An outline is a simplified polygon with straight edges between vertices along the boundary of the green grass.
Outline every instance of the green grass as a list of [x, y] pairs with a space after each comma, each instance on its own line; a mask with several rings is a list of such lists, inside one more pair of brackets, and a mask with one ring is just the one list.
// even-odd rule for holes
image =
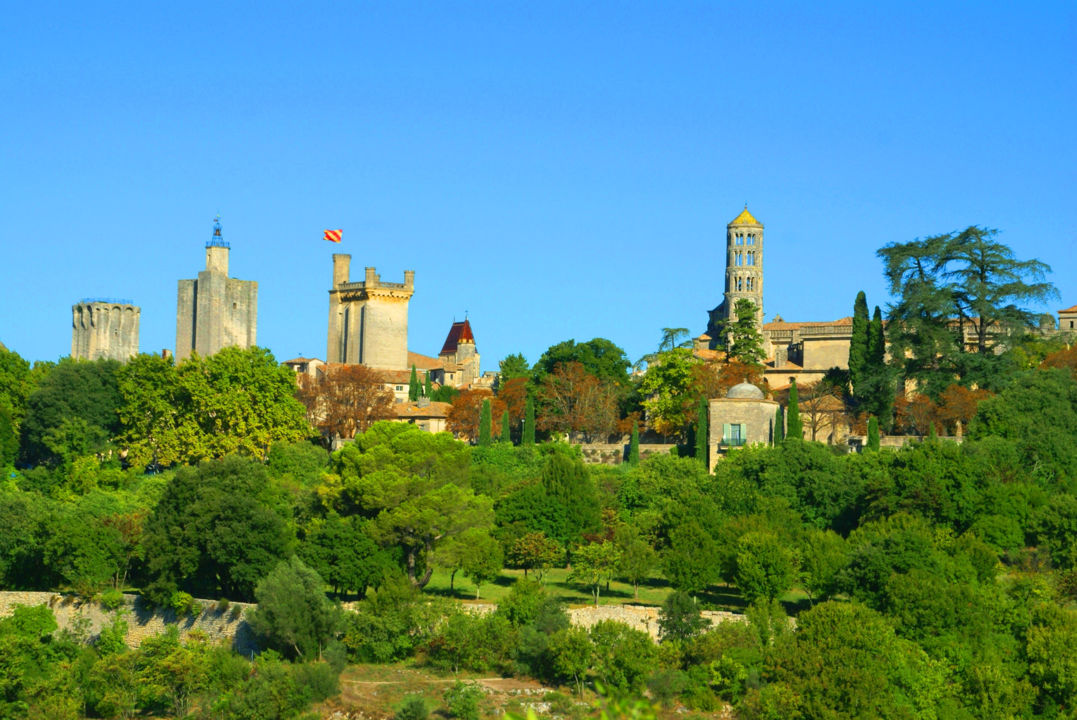
[[[517, 579], [523, 577], [523, 570], [504, 569], [496, 581], [483, 585], [476, 600], [476, 585], [459, 572], [450, 591], [450, 573], [436, 568], [424, 592], [465, 601], [496, 603], [507, 594]], [[638, 600], [630, 584], [618, 581], [611, 582], [608, 592], [603, 586], [599, 600], [600, 605], [638, 604], [660, 607], [672, 590], [664, 578], [652, 577], [639, 585]], [[593, 605], [594, 600], [588, 589], [578, 584], [569, 582], [569, 569], [557, 568], [547, 572], [541, 580], [549, 592], [569, 606]], [[748, 605], [736, 587], [719, 584], [711, 586], [698, 597], [708, 609], [736, 612], [743, 612]], [[810, 607], [807, 594], [799, 589], [794, 589], [779, 598], [788, 613], [794, 615]]]

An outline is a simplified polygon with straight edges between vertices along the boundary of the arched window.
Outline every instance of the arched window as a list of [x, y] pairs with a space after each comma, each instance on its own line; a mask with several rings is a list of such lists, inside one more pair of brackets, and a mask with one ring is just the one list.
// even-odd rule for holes
[[754, 234], [748, 234], [747, 237], [747, 244], [750, 245], [754, 245], [755, 243], [755, 239]]
[[743, 251], [734, 251], [734, 262], [735, 266], [743, 266]]

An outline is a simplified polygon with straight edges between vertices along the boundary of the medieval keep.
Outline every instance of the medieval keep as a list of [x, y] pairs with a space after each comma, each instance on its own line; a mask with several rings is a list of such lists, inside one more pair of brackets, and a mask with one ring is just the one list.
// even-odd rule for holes
[[175, 354], [177, 361], [182, 361], [195, 352], [202, 356], [212, 355], [225, 347], [233, 346], [247, 348], [256, 344], [257, 319], [257, 283], [228, 277], [230, 245], [223, 239], [221, 225], [218, 217], [214, 223], [212, 237], [206, 244], [206, 269], [198, 273], [197, 279], [178, 280], [176, 345]]
[[85, 299], [72, 306], [72, 335], [71, 358], [87, 360], [112, 359], [124, 362], [139, 352], [140, 308], [127, 302], [98, 299]]
[[364, 281], [350, 282], [350, 254], [333, 254], [333, 285], [329, 292], [329, 310], [327, 356], [327, 363], [362, 364], [375, 369], [398, 370], [410, 367], [407, 348], [408, 328], [408, 305], [414, 290], [414, 271], [405, 271], [403, 283], [382, 282], [374, 267], [365, 268]]

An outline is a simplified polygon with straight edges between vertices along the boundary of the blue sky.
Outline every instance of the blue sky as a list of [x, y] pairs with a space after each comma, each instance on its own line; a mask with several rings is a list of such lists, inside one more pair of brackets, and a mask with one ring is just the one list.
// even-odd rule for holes
[[[592, 2], [262, 3], [24, 3], [6, 8], [0, 31], [0, 341], [31, 360], [56, 359], [70, 351], [70, 305], [84, 297], [123, 297], [140, 304], [143, 352], [175, 346], [176, 280], [197, 276], [216, 212], [232, 247], [232, 276], [259, 281], [258, 340], [281, 358], [324, 355], [332, 252], [350, 252], [355, 280], [369, 264], [390, 282], [415, 269], [417, 289], [410, 308], [410, 349], [436, 355], [453, 320], [469, 313], [486, 370], [512, 351], [534, 361], [551, 343], [607, 336], [635, 359], [655, 348], [663, 326], [705, 330], [706, 311], [722, 299], [724, 227], [745, 205], [765, 224], [765, 313], [791, 320], [826, 320], [848, 315], [858, 289], [875, 305], [887, 301], [876, 248], [975, 224], [996, 228], [1020, 256], [1050, 263], [1062, 298], [1047, 309], [1077, 304], [1077, 142], [1077, 3], [598, 3]], [[326, 227], [345, 229], [340, 247], [320, 239]]]

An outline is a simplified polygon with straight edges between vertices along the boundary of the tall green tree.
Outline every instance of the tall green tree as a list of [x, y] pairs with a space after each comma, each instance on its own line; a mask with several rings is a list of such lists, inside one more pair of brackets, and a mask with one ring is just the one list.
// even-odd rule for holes
[[794, 377], [791, 383], [789, 393], [786, 427], [786, 433], [787, 437], [799, 439], [803, 439], [803, 426], [800, 416], [798, 395], [796, 382]]
[[6, 407], [9, 413], [16, 432], [25, 410], [26, 403], [33, 386], [30, 364], [16, 353], [0, 345], [0, 406]]
[[145, 525], [143, 544], [146, 568], [151, 581], [149, 594], [154, 601], [164, 604], [173, 590], [180, 589], [201, 597], [223, 597], [241, 600], [251, 600], [256, 583], [271, 571], [281, 558], [290, 556], [294, 541], [290, 520], [291, 510], [283, 491], [271, 482], [263, 464], [236, 456], [229, 456], [221, 460], [206, 462], [196, 467], [182, 467], [169, 482]]
[[486, 447], [492, 444], [492, 428], [491, 405], [489, 398], [483, 400], [481, 408], [477, 443], [481, 447]]
[[425, 383], [423, 389], [423, 396], [427, 398], [431, 398], [433, 394], [431, 374], [428, 370], [425, 374]]
[[27, 398], [25, 415], [21, 425], [21, 444], [23, 460], [30, 464], [58, 464], [62, 459], [64, 448], [49, 439], [62, 442], [64, 436], [71, 440], [73, 431], [81, 430], [76, 444], [91, 452], [103, 451], [105, 442], [119, 433], [120, 424], [117, 412], [121, 399], [118, 383], [120, 364], [114, 360], [81, 361], [65, 358], [44, 376]]
[[883, 261], [891, 295], [898, 299], [890, 311], [891, 356], [906, 378], [916, 379], [925, 392], [934, 397], [956, 379], [983, 384], [997, 380], [1000, 359], [996, 349], [1008, 347], [1035, 326], [1038, 315], [1026, 307], [1058, 296], [1054, 286], [1044, 280], [1051, 267], [1038, 260], [1018, 260], [1010, 248], [997, 240], [997, 230], [971, 226], [958, 233], [948, 233], [904, 243], [891, 243], [877, 252]]
[[869, 317], [865, 292], [861, 290], [857, 294], [855, 299], [852, 323], [852, 333], [849, 350], [848, 365], [851, 388], [854, 398], [861, 399], [865, 389], [863, 381], [868, 363], [869, 349]]
[[416, 366], [413, 363], [411, 370], [409, 381], [409, 386], [408, 397], [409, 401], [414, 402], [418, 400], [421, 394], [421, 385], [418, 378]]
[[632, 466], [636, 466], [640, 463], [639, 442], [639, 437], [638, 420], [633, 420], [632, 430], [628, 452], [628, 464]]
[[708, 431], [708, 411], [709, 405], [706, 398], [701, 397], [699, 402], [695, 432], [695, 457], [706, 466], [709, 460], [708, 453], [709, 448]]
[[748, 365], [757, 367], [761, 366], [765, 356], [763, 349], [763, 339], [757, 320], [758, 309], [752, 301], [746, 298], [741, 298], [734, 304], [734, 319], [728, 326], [729, 344], [727, 352], [730, 359], [737, 360]]
[[521, 435], [521, 445], [526, 446], [533, 446], [535, 443], [535, 409], [533, 397], [529, 393], [526, 399], [522, 430]]
[[784, 442], [786, 429], [785, 426], [785, 415], [784, 410], [780, 404], [779, 404], [775, 411], [773, 434], [773, 444], [778, 445]]
[[626, 392], [630, 385], [628, 370], [631, 364], [623, 349], [607, 339], [597, 338], [583, 343], [577, 343], [573, 340], [568, 340], [548, 348], [534, 365], [533, 372], [536, 381], [540, 381], [543, 376], [553, 372], [556, 366], [577, 362], [581, 363], [586, 372], [605, 382], [611, 382], [621, 390]]
[[252, 628], [268, 642], [269, 646], [279, 650], [289, 657], [306, 660], [320, 658], [324, 650], [341, 628], [340, 609], [330, 602], [324, 592], [325, 583], [315, 570], [307, 566], [295, 555], [288, 560], [280, 561], [269, 574], [259, 582], [255, 590], [258, 608], [247, 616]]
[[517, 353], [506, 356], [499, 364], [499, 383], [507, 382], [509, 380], [520, 377], [530, 377], [532, 373], [529, 363], [522, 354]]
[[874, 416], [870, 416], [868, 421], [867, 434], [867, 449], [876, 451], [880, 449], [880, 436], [878, 419]]
[[412, 584], [421, 588], [428, 583], [433, 571], [433, 557], [441, 543], [471, 528], [490, 526], [494, 520], [490, 498], [478, 496], [468, 487], [470, 448], [445, 433], [430, 434], [411, 424], [381, 421], [333, 455], [333, 474], [318, 492], [339, 514], [357, 514], [368, 519], [371, 536], [386, 548], [397, 548], [402, 557], [405, 570]]
[[511, 443], [511, 425], [509, 412], [507, 409], [503, 411], [501, 421], [501, 428], [499, 440], [504, 443]]

